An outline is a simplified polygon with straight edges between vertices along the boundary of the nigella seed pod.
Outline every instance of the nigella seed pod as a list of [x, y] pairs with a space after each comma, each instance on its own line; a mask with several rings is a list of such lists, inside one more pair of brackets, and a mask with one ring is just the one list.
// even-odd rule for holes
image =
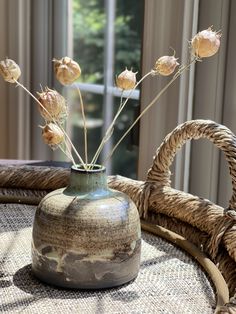
[[10, 59], [6, 58], [5, 60], [1, 61], [0, 62], [0, 73], [5, 81], [12, 83], [15, 83], [16, 79], [17, 81], [21, 74], [21, 72], [20, 68], [16, 62]]
[[153, 70], [154, 74], [159, 74], [163, 76], [168, 76], [172, 74], [175, 70], [175, 69], [179, 64], [174, 56], [161, 56], [156, 62]]
[[199, 58], [210, 57], [217, 53], [219, 49], [220, 45], [220, 40], [221, 34], [215, 32], [210, 28], [206, 29], [208, 30], [204, 30], [195, 35], [192, 39], [191, 42], [192, 53]]
[[50, 122], [54, 120], [58, 122], [63, 122], [63, 121], [67, 116], [67, 105], [65, 100], [63, 96], [59, 94], [56, 90], [48, 89], [50, 88], [46, 87], [44, 92], [38, 93], [39, 98], [38, 99], [42, 106], [39, 105], [39, 110], [42, 117], [48, 122]]
[[53, 59], [54, 65], [54, 70], [56, 77], [61, 84], [64, 85], [69, 85], [71, 84], [78, 79], [81, 74], [81, 69], [78, 63], [68, 57], [63, 57], [65, 58], [59, 59], [61, 60]]
[[62, 143], [64, 139], [64, 135], [62, 131], [57, 125], [53, 123], [50, 123], [43, 127], [42, 131], [42, 135], [44, 142], [52, 148], [56, 148], [58, 145]]
[[136, 84], [136, 76], [137, 72], [135, 73], [131, 71], [133, 70], [127, 70], [127, 68], [121, 73], [120, 73], [116, 79], [116, 83], [117, 87], [123, 90], [129, 90], [134, 88]]

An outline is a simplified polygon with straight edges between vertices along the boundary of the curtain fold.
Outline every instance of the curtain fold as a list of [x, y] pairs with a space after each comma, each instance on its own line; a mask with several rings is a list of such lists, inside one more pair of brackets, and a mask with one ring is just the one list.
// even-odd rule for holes
[[[1, 79], [0, 85], [1, 103], [1, 124], [2, 128], [1, 137], [0, 154], [1, 158], [29, 158], [30, 152], [29, 144], [30, 138], [30, 132], [29, 128], [30, 124], [29, 115], [30, 117], [29, 100], [27, 96], [18, 88], [15, 88], [13, 84], [7, 83]], [[30, 78], [30, 31], [28, 26], [30, 19], [30, 0], [21, 0], [17, 1], [11, 0], [2, 0], [0, 4], [1, 7], [0, 12], [0, 35], [1, 41], [0, 56], [1, 60], [7, 57], [16, 61], [20, 66], [22, 70], [22, 74], [20, 80], [25, 82], [26, 85], [29, 84]]]
[[[55, 88], [60, 92], [63, 88], [54, 81], [52, 61], [53, 57], [60, 57], [66, 55], [67, 51], [67, 42], [68, 0], [43, 0], [39, 1], [35, 0], [0, 0], [0, 36], [1, 40], [0, 55], [1, 60], [7, 57], [15, 60], [20, 66], [22, 74], [19, 80], [22, 83], [35, 95], [37, 91], [41, 91], [41, 86], [48, 86], [51, 88]], [[41, 139], [41, 130], [37, 127], [43, 123], [38, 113], [37, 104], [26, 92], [19, 88], [14, 88], [14, 84], [9, 84], [1, 80], [0, 83], [1, 101], [0, 114], [0, 121], [3, 131], [0, 137], [0, 158], [21, 159], [59, 159], [58, 152], [53, 152], [50, 148], [45, 145]]]
[[[235, 101], [235, 89], [233, 85], [234, 70], [236, 64], [234, 54], [236, 46], [234, 38], [236, 3], [230, 0], [175, 0], [147, 0], [145, 4], [144, 37], [143, 42], [143, 75], [150, 69], [155, 61], [160, 55], [172, 54], [170, 46], [176, 50], [176, 56], [181, 57], [180, 61], [185, 63], [187, 59], [188, 42], [194, 33], [213, 25], [215, 31], [222, 30], [221, 47], [219, 53], [213, 57], [205, 60], [195, 66], [195, 71], [185, 73], [161, 98], [157, 104], [148, 112], [141, 122], [139, 160], [139, 179], [145, 179], [145, 175], [152, 162], [152, 156], [166, 135], [180, 123], [186, 120], [195, 119], [210, 119], [226, 125], [236, 132], [236, 127], [234, 121]], [[231, 194], [231, 186], [229, 172], [219, 151], [209, 142], [198, 140], [186, 145], [178, 154], [172, 168], [172, 186], [178, 189], [207, 198], [225, 207]], [[143, 110], [153, 96], [168, 80], [164, 78], [152, 78], [143, 84], [141, 104]]]

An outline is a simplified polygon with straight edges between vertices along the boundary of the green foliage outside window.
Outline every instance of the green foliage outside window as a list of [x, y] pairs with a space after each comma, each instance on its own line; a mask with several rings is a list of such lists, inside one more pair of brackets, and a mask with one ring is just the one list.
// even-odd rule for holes
[[[104, 84], [104, 57], [105, 45], [110, 43], [105, 43], [105, 31], [106, 23], [105, 0], [73, 0], [73, 31], [74, 59], [80, 64], [82, 71], [80, 82], [99, 84]], [[118, 74], [123, 71], [126, 67], [140, 73], [141, 48], [141, 44], [143, 17], [143, 0], [116, 0], [116, 6], [115, 29], [115, 38], [114, 73]], [[101, 137], [102, 127], [102, 114], [103, 110], [102, 97], [89, 93], [83, 93], [87, 118], [94, 120], [96, 127], [92, 127], [88, 131], [88, 136], [93, 139], [90, 149], [90, 155], [92, 155], [96, 149]], [[123, 142], [114, 156], [113, 161], [114, 165], [113, 172], [132, 177], [135, 177], [137, 158], [137, 151], [132, 146], [131, 138], [135, 136], [132, 132], [129, 137]], [[132, 122], [135, 114], [137, 114], [138, 101], [132, 101], [127, 107], [121, 115], [114, 132], [113, 137], [114, 142], [121, 136]], [[80, 113], [77, 104], [79, 100], [75, 100], [75, 105], [73, 106], [74, 136], [76, 144], [83, 148], [82, 139], [82, 130], [78, 123]], [[120, 99], [115, 97], [114, 102], [114, 111], [118, 108]]]

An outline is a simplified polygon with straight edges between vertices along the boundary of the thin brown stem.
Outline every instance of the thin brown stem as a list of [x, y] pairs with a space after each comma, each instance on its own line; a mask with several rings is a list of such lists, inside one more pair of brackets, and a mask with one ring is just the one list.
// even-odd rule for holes
[[[85, 169], [86, 169], [86, 167], [83, 160], [80, 155], [77, 151], [70, 139], [68, 135], [64, 129], [61, 126], [52, 116], [48, 111], [40, 102], [25, 86], [16, 80], [15, 81], [15, 82], [17, 85], [18, 86], [25, 90], [45, 111], [51, 118], [53, 122], [54, 123], [58, 126], [63, 133], [70, 144], [75, 153]], [[73, 162], [72, 159], [71, 161]]]
[[107, 136], [110, 132], [111, 134], [112, 128], [113, 128], [115, 123], [121, 112], [124, 108], [131, 96], [133, 91], [138, 87], [141, 82], [151, 74], [152, 74], [152, 71], [151, 71], [146, 74], [138, 81], [134, 87], [130, 92], [128, 96], [122, 105], [121, 104], [113, 120], [107, 130], [94, 156], [91, 163], [91, 168], [95, 164], [103, 148], [105, 143], [107, 140]]
[[120, 98], [120, 104], [118, 110], [118, 112], [121, 108], [123, 103], [123, 98], [124, 90], [122, 90]]
[[76, 88], [78, 92], [80, 100], [81, 109], [83, 121], [84, 131], [84, 140], [85, 156], [85, 161], [86, 167], [87, 169], [88, 161], [88, 151], [87, 146], [88, 146], [87, 142], [88, 144], [87, 137], [87, 127], [85, 114], [84, 109], [84, 105], [83, 100], [80, 89], [76, 85]]
[[65, 149], [61, 146], [63, 145], [58, 145], [58, 146], [61, 150], [67, 157], [68, 159], [72, 161], [73, 165], [76, 166], [75, 160], [74, 159], [69, 149], [67, 142], [65, 140], [64, 144], [65, 142], [66, 148], [68, 150], [63, 150]]
[[198, 60], [195, 58], [193, 58], [190, 62], [179, 70], [170, 81], [154, 98], [149, 104], [141, 113], [120, 139], [113, 148], [109, 154], [106, 158], [104, 162], [105, 163], [111, 157], [118, 146], [130, 131], [142, 117], [156, 102], [162, 95], [174, 82], [183, 72], [189, 68], [191, 64], [196, 62]]

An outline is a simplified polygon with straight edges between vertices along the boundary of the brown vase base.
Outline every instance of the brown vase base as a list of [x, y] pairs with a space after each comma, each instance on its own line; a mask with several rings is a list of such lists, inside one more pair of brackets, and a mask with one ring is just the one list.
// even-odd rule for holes
[[58, 267], [58, 262], [41, 255], [42, 254], [35, 254], [33, 259], [32, 268], [33, 272], [36, 277], [44, 282], [57, 286], [66, 288], [87, 289], [98, 289], [109, 288], [122, 285], [136, 278], [138, 274], [140, 263], [140, 242], [132, 254], [133, 255], [122, 259], [118, 258], [114, 260], [100, 261], [82, 261], [74, 257], [73, 260], [68, 257], [67, 263], [64, 262], [62, 267]]
[[47, 274], [33, 270], [33, 274], [40, 280], [48, 284], [57, 286], [58, 287], [70, 289], [92, 290], [104, 289], [116, 287], [123, 285], [132, 281], [138, 276], [138, 273], [134, 274], [131, 277], [130, 275], [125, 277], [126, 278], [112, 278], [100, 281], [92, 282], [70, 282], [66, 281], [61, 278], [56, 274], [50, 273], [52, 274]]

